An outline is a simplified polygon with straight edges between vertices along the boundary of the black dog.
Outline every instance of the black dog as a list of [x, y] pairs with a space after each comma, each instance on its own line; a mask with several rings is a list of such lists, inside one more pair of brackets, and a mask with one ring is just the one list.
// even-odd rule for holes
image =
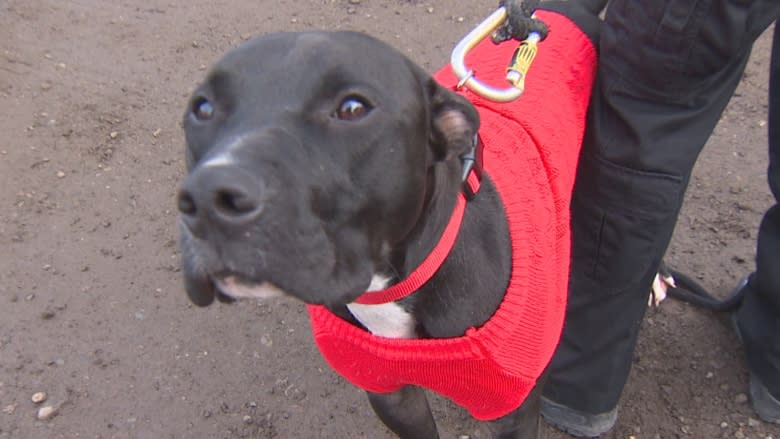
[[[464, 156], [474, 151], [480, 115], [470, 101], [444, 87], [394, 49], [367, 36], [342, 31], [268, 35], [246, 43], [223, 58], [194, 93], [184, 118], [188, 175], [180, 192], [181, 241], [186, 289], [192, 302], [205, 307], [216, 298], [227, 303], [236, 298], [262, 298], [285, 294], [330, 311], [354, 327], [390, 339], [455, 339], [485, 325], [503, 304], [505, 290], [518, 269], [513, 260], [521, 247], [530, 255], [543, 253], [554, 244], [532, 240], [514, 247], [501, 192], [487, 168], [477, 192], [473, 186], [464, 191]], [[392, 391], [369, 391], [369, 400], [382, 421], [402, 438], [437, 438], [437, 430], [422, 389], [411, 384]], [[516, 184], [529, 193], [540, 189], [534, 181], [552, 182], [549, 189], [563, 206], [549, 204], [555, 235], [554, 281], [550, 282], [559, 307], [565, 298], [568, 256], [567, 203], [579, 140], [575, 134], [569, 145], [549, 145], [567, 150], [568, 161], [560, 166], [567, 178], [560, 184], [543, 169]], [[469, 198], [452, 250], [435, 273], [411, 296], [379, 305], [356, 304], [357, 299], [407, 278], [437, 246], [461, 198]], [[542, 372], [552, 352], [548, 348], [539, 360], [523, 399], [499, 417], [483, 415], [496, 438], [537, 438]], [[586, 103], [576, 103], [577, 112], [554, 116], [581, 128]], [[565, 102], [587, 100], [590, 77], [583, 74], [581, 97]], [[554, 315], [551, 335], [557, 340], [563, 312]], [[550, 36], [563, 32], [569, 21], [555, 19]], [[478, 167], [468, 175], [472, 184], [479, 175]], [[530, 298], [547, 292], [530, 291]]]

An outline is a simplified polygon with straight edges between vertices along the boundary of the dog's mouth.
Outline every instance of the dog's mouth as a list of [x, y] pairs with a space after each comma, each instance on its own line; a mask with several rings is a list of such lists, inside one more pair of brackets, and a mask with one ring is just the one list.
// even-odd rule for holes
[[[215, 242], [195, 237], [185, 224], [181, 224], [182, 271], [185, 289], [191, 302], [200, 307], [210, 306], [216, 300], [223, 303], [229, 303], [239, 299], [253, 299], [260, 300], [282, 296], [289, 296], [310, 304], [326, 304], [331, 305], [347, 303], [367, 290], [374, 263], [368, 258], [360, 256], [366, 253], [363, 249], [365, 243], [360, 234], [356, 242], [349, 242], [356, 250], [346, 245], [347, 251], [337, 252], [334, 245], [321, 234], [313, 234], [300, 242], [286, 235], [287, 240], [267, 241], [256, 240], [251, 242], [226, 239], [217, 236], [211, 237]], [[337, 264], [338, 260], [345, 261], [342, 267]], [[299, 258], [293, 256], [304, 255]]]
[[222, 295], [230, 301], [237, 299], [251, 298], [256, 299], [265, 299], [283, 296], [286, 294], [281, 289], [267, 281], [257, 282], [249, 280], [237, 274], [229, 274], [212, 278], [217, 290], [217, 296], [219, 300]]
[[199, 276], [185, 275], [185, 287], [191, 301], [198, 306], [206, 306], [211, 304], [215, 298], [222, 303], [231, 303], [241, 299], [267, 299], [287, 295], [284, 291], [270, 282], [252, 280], [238, 273], [221, 272], [217, 274], [203, 274]]

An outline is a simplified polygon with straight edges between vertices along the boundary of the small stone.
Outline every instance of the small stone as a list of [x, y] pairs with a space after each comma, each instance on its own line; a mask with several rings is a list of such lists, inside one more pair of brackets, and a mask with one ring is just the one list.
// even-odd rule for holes
[[758, 420], [750, 417], [748, 419], [747, 425], [752, 428], [756, 428], [760, 426], [761, 424], [762, 423]]
[[351, 6], [347, 8], [347, 13], [350, 14], [355, 14], [356, 12], [356, 8]]
[[191, 42], [193, 48], [198, 48], [200, 45], [198, 41], [193, 40], [192, 43]]
[[47, 394], [46, 393], [41, 391], [42, 392], [37, 392], [33, 394], [31, 398], [32, 402], [37, 404], [40, 403], [44, 402], [47, 398]]
[[37, 414], [37, 418], [44, 421], [53, 418], [57, 413], [57, 409], [51, 406], [44, 406], [39, 409]]
[[64, 171], [58, 171], [56, 175], [57, 175], [58, 178], [64, 178], [66, 174], [65, 173]]
[[744, 434], [741, 430], [737, 430], [734, 434], [734, 437], [737, 439], [745, 439], [745, 435]]
[[159, 128], [152, 133], [153, 137], [158, 137], [162, 131], [162, 130], [163, 129]]
[[13, 414], [16, 408], [16, 406], [15, 404], [11, 404], [6, 406], [2, 410], [4, 414], [9, 414], [7, 415]]
[[290, 19], [290, 22], [294, 24], [298, 22], [298, 19], [295, 17], [294, 17]]
[[243, 422], [248, 424], [252, 422], [252, 420], [251, 416], [248, 415], [244, 415], [243, 418]]
[[729, 424], [725, 421], [720, 423], [720, 427], [724, 429], [728, 427]]
[[432, 14], [433, 12], [434, 14], [434, 8], [432, 7], [427, 7], [427, 12]]
[[710, 379], [712, 379], [714, 377], [714, 373], [712, 372], [707, 372], [705, 376], [705, 378]]
[[465, 18], [461, 16], [459, 17], [457, 17], [456, 21], [460, 23], [464, 22]]
[[119, 133], [116, 131], [114, 131], [110, 133], [109, 136], [111, 139], [115, 139], [117, 138]]
[[747, 395], [743, 393], [740, 393], [735, 396], [734, 402], [738, 404], [743, 404], [747, 403], [748, 399]]

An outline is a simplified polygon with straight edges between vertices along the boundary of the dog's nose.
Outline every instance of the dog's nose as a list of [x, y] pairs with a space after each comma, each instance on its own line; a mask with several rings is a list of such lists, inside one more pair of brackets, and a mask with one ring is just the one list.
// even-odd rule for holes
[[262, 212], [265, 191], [262, 179], [240, 168], [225, 166], [214, 166], [196, 169], [186, 179], [179, 193], [177, 203], [184, 222], [196, 236], [204, 236], [209, 227], [217, 227], [226, 232], [234, 231], [256, 220]]

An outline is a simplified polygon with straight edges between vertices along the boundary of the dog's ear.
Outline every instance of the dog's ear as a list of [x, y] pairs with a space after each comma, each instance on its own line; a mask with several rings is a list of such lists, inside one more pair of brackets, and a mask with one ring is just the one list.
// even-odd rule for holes
[[479, 127], [479, 116], [475, 108], [466, 98], [443, 87], [434, 80], [430, 78], [428, 84], [431, 131], [431, 138], [430, 142], [434, 155], [434, 160], [446, 160], [466, 153], [473, 145], [474, 137]]

